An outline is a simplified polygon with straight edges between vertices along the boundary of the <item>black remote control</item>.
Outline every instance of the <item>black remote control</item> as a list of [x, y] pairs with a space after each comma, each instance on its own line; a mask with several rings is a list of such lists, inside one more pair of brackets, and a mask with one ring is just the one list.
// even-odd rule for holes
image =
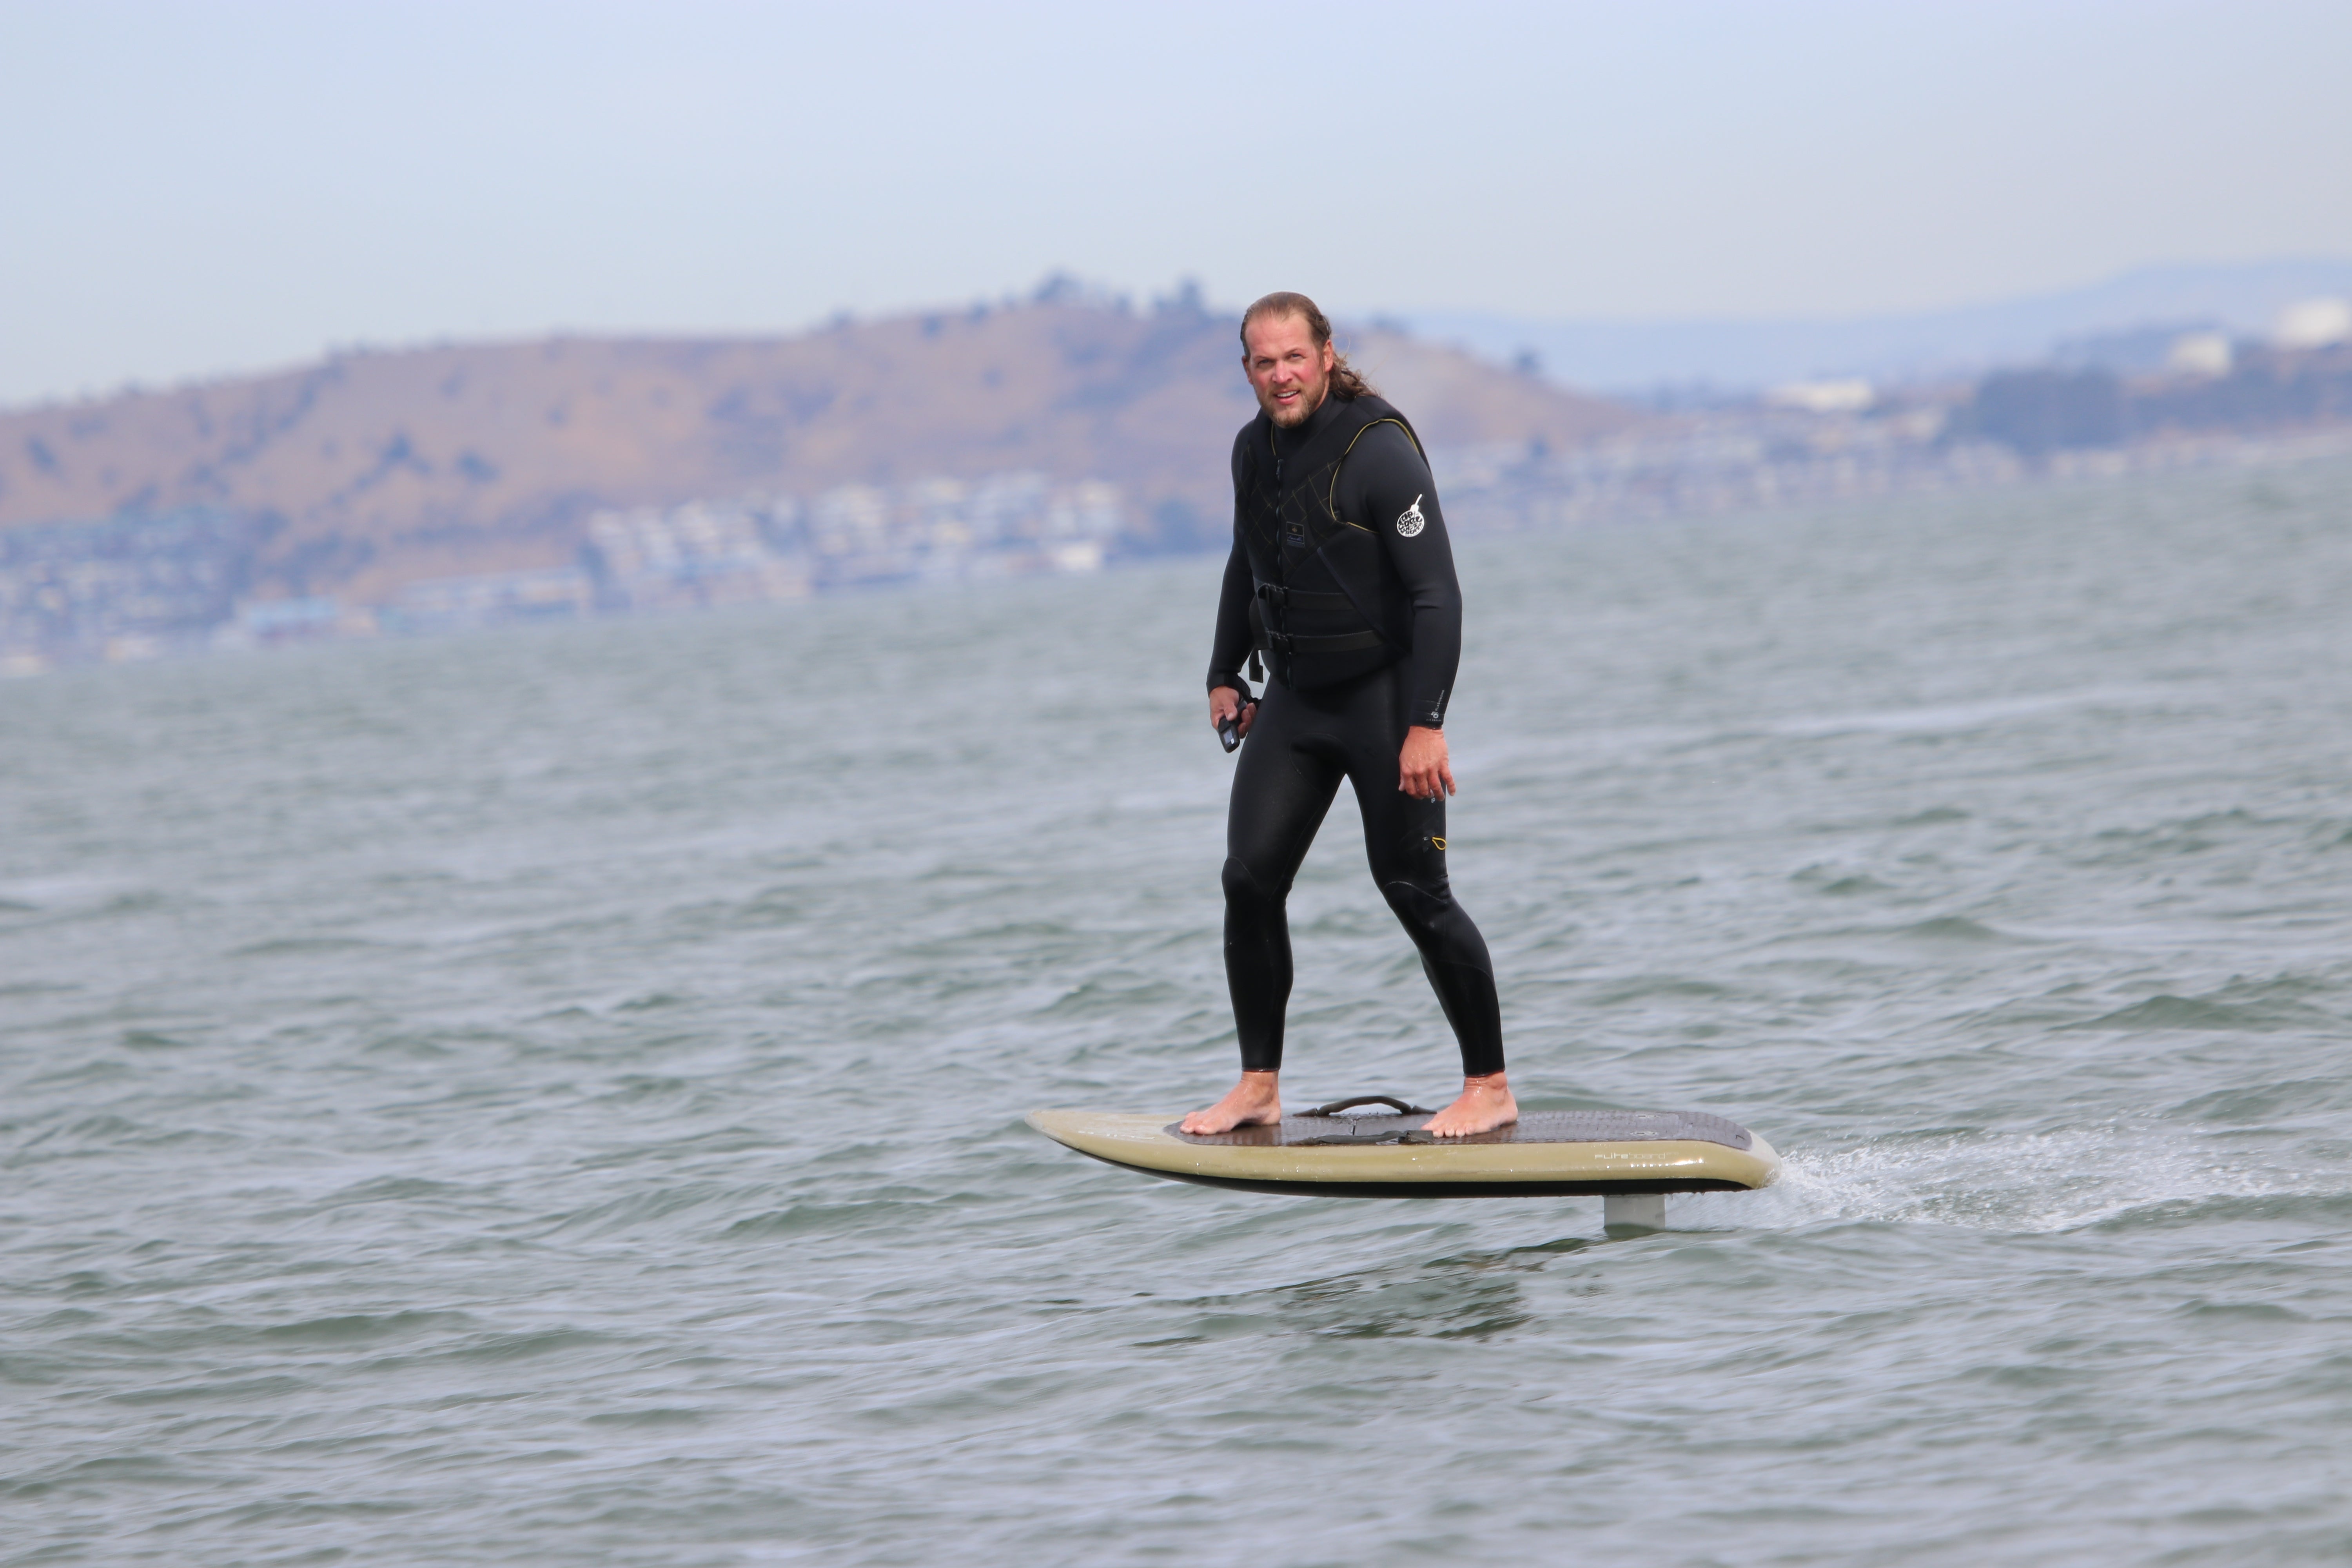
[[1244, 698], [1234, 715], [1218, 725], [1218, 733], [1224, 751], [1230, 753], [1237, 749], [1244, 740], [1240, 729], [1241, 719], [1255, 703], [1255, 700]]

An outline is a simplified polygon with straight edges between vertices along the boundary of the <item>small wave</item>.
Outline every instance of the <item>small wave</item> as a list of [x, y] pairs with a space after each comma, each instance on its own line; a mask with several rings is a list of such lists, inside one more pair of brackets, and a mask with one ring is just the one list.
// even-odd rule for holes
[[2165, 992], [2094, 1018], [2063, 1026], [2076, 1030], [2270, 1032], [2305, 1028], [2341, 1035], [2346, 1021], [2335, 1014], [2308, 1005], [2303, 998], [2326, 989], [2294, 975], [2263, 982], [2235, 981], [2205, 996], [2185, 996]]
[[585, 1419], [590, 1426], [621, 1427], [658, 1427], [700, 1426], [713, 1420], [715, 1412], [703, 1408], [657, 1406], [647, 1408], [604, 1412], [589, 1415]]
[[295, 937], [269, 939], [234, 948], [226, 955], [232, 959], [335, 956], [386, 948], [389, 944], [360, 938], [325, 937]]
[[1999, 929], [1962, 915], [1944, 915], [1895, 925], [1859, 924], [1773, 932], [1759, 938], [1757, 946], [1780, 951], [1804, 949], [1864, 959], [1874, 954], [1883, 958], [1915, 952], [1921, 947], [1982, 949], [2034, 945], [2043, 939]]
[[2264, 1124], [2303, 1118], [2339, 1116], [2352, 1108], [2352, 1082], [2332, 1073], [2231, 1086], [2189, 1098], [2168, 1108], [2172, 1113], [2222, 1126]]
[[2079, 1030], [2193, 1030], [2256, 1031], [2277, 1026], [2261, 1011], [2166, 994], [2160, 994], [2137, 1004], [2065, 1027]]
[[597, 1236], [625, 1233], [645, 1226], [657, 1226], [715, 1205], [724, 1205], [758, 1198], [765, 1194], [709, 1183], [696, 1183], [635, 1192], [562, 1215], [547, 1226], [544, 1234], [551, 1236], [575, 1231]]
[[2071, 708], [2087, 706], [2143, 707], [2162, 700], [2162, 694], [2137, 687], [2103, 687], [2097, 689], [1996, 699], [1975, 701], [1787, 719], [1769, 725], [1770, 733], [1797, 738], [1821, 738], [1849, 733], [1908, 734], [1951, 732], [1980, 729], [2020, 718], [2033, 718]]
[[1036, 1011], [1039, 1019], [1055, 1018], [1129, 1017], [1143, 1010], [1171, 1005], [1185, 999], [1185, 988], [1158, 976], [1116, 973], [1096, 976], [1061, 992]]
[[1640, 1002], [1658, 1000], [1716, 1002], [1739, 1000], [1744, 994], [1717, 981], [1669, 973], [1644, 973], [1605, 984], [1596, 988], [1589, 1005], [1597, 1007], [1620, 1006]]
[[1899, 928], [1893, 934], [1899, 936], [1932, 942], [1992, 944], [2011, 943], [2023, 940], [1965, 917], [1945, 916], [1927, 920]]
[[622, 1001], [615, 1005], [614, 1011], [621, 1013], [637, 1013], [659, 1010], [690, 1005], [692, 998], [671, 992], [658, 990]]
[[1372, 1269], [1360, 1275], [1321, 1279], [1236, 1295], [1202, 1298], [1174, 1304], [1183, 1315], [1172, 1332], [1140, 1342], [1153, 1348], [1238, 1338], [1292, 1337], [1345, 1340], [1397, 1339], [1481, 1340], [1521, 1329], [1534, 1318], [1518, 1281], [1462, 1259], [1446, 1259], [1420, 1268]]
[[431, 1352], [436, 1360], [468, 1363], [517, 1361], [550, 1355], [588, 1347], [600, 1347], [610, 1343], [614, 1336], [593, 1331], [571, 1328], [556, 1328], [529, 1331], [505, 1332], [482, 1336]]
[[740, 1219], [726, 1226], [721, 1235], [731, 1239], [770, 1239], [809, 1235], [840, 1234], [903, 1224], [913, 1205], [894, 1199], [841, 1204], [794, 1203], [783, 1208]]
[[2126, 866], [2146, 864], [2180, 857], [2191, 857], [2263, 835], [2290, 831], [2299, 826], [2292, 819], [2257, 816], [2242, 808], [2231, 808], [2166, 821], [2147, 827], [2105, 829], [2090, 837], [2084, 863], [2096, 866]]
[[262, 1341], [334, 1345], [366, 1343], [457, 1327], [470, 1327], [473, 1320], [464, 1312], [407, 1310], [379, 1314], [343, 1314], [276, 1325], [257, 1331]]

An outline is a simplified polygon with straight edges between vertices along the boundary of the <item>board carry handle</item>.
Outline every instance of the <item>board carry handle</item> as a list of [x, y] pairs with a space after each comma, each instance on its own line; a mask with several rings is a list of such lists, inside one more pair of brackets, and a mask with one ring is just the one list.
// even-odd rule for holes
[[1383, 1104], [1392, 1108], [1401, 1114], [1434, 1114], [1429, 1108], [1420, 1107], [1391, 1096], [1374, 1094], [1357, 1096], [1322, 1105], [1297, 1114], [1308, 1117], [1323, 1117], [1336, 1115], [1348, 1110], [1370, 1104]]
[[1432, 1144], [1438, 1142], [1433, 1135], [1420, 1130], [1405, 1131], [1394, 1129], [1372, 1133], [1317, 1136], [1301, 1140], [1291, 1147], [1340, 1146], [1345, 1145]]

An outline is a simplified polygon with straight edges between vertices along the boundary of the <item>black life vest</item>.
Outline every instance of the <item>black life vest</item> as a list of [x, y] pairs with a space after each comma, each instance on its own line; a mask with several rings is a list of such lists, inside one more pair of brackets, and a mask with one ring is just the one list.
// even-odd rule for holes
[[1343, 402], [1301, 449], [1284, 458], [1275, 447], [1273, 422], [1262, 413], [1247, 430], [1236, 502], [1241, 536], [1256, 587], [1251, 616], [1255, 645], [1270, 658], [1276, 677], [1294, 688], [1313, 688], [1352, 678], [1403, 657], [1411, 643], [1401, 594], [1385, 564], [1378, 535], [1365, 521], [1340, 517], [1336, 500], [1341, 468], [1357, 443], [1376, 426], [1392, 423], [1421, 448], [1408, 420], [1385, 400], [1369, 394]]

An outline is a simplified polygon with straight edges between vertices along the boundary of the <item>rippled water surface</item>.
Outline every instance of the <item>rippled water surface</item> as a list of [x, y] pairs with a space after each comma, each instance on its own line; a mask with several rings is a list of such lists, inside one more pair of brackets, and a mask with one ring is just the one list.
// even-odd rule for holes
[[[0, 1563], [1107, 1564], [1622, 1562], [1657, 1564], [2289, 1563], [2352, 1557], [2352, 469], [2339, 465], [1465, 546], [1471, 639], [1454, 715], [1454, 878], [1497, 955], [1515, 1080], [1530, 1106], [1705, 1108], [1754, 1125], [1790, 1157], [1779, 1188], [1676, 1201], [1666, 1234], [1605, 1240], [1597, 1199], [1405, 1204], [1269, 1198], [1155, 1183], [1074, 1157], [1022, 1125], [1039, 1103], [1182, 1110], [1223, 1089], [1234, 1061], [1217, 955], [1224, 758], [1199, 696], [1217, 563], [697, 618], [73, 673], [0, 688]], [[1454, 1056], [1414, 958], [1366, 878], [1344, 795], [1297, 889], [1292, 1095], [1447, 1091]]]

